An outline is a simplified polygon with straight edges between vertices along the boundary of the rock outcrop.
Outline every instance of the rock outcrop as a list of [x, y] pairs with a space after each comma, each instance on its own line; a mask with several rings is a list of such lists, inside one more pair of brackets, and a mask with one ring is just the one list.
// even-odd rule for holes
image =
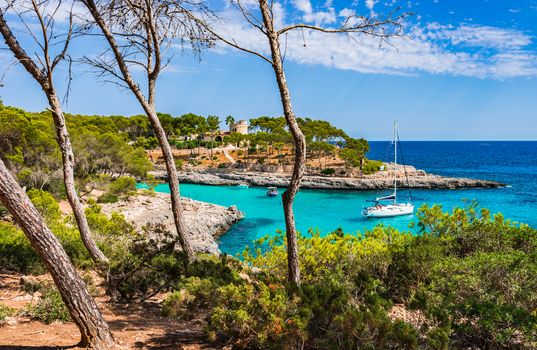
[[[224, 233], [235, 223], [244, 217], [244, 214], [234, 206], [227, 208], [223, 206], [208, 203], [194, 200], [188, 198], [182, 197], [182, 202], [186, 224], [190, 231], [191, 241], [195, 251], [218, 254], [219, 250], [215, 238]], [[126, 200], [115, 203], [107, 204], [102, 204], [103, 212], [109, 214], [113, 212], [117, 212], [123, 214], [128, 221], [133, 223], [138, 229], [148, 224], [163, 224], [173, 233], [175, 230], [171, 208], [170, 195], [162, 193], [156, 193], [153, 195], [139, 195], [133, 196]]]
[[[189, 183], [213, 185], [228, 185], [249, 184], [255, 186], [270, 186], [285, 187], [289, 185], [290, 176], [286, 174], [251, 172], [229, 172], [201, 171], [199, 172], [181, 172], [179, 176], [181, 182], [185, 183]], [[375, 190], [393, 187], [393, 178], [385, 176], [344, 177], [322, 176], [311, 176], [305, 175], [300, 188], [320, 189], [363, 190]], [[398, 186], [403, 188], [407, 187], [421, 189], [451, 189], [474, 188], [492, 188], [503, 187], [504, 184], [492, 181], [466, 178], [452, 178], [428, 174], [423, 173], [425, 172], [416, 171], [416, 173], [408, 177], [408, 182], [403, 178], [399, 178], [398, 182]]]

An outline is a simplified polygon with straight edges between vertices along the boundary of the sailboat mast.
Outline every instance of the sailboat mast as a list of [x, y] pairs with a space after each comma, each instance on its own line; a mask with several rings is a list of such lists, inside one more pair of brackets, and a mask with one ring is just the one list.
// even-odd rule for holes
[[396, 119], [394, 122], [394, 170], [394, 204], [396, 203], [397, 193], [397, 172], [396, 174], [397, 168], [397, 121]]

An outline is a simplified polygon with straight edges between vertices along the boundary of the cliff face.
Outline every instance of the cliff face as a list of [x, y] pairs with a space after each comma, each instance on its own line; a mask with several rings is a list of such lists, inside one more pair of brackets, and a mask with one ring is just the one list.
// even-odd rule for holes
[[[180, 181], [186, 183], [190, 183], [214, 185], [235, 185], [247, 183], [256, 186], [268, 186], [287, 187], [290, 178], [289, 175], [273, 173], [249, 172], [225, 172], [205, 171], [203, 172], [183, 172], [179, 174]], [[393, 187], [393, 178], [386, 176], [346, 177], [310, 176], [305, 175], [300, 188], [322, 189], [375, 190]], [[403, 178], [399, 178], [398, 182], [398, 186], [403, 188], [407, 187], [425, 189], [451, 189], [474, 188], [495, 188], [504, 186], [503, 184], [491, 181], [465, 178], [451, 178], [421, 173], [418, 171], [408, 177], [408, 182]]]
[[[226, 232], [235, 223], [244, 217], [244, 214], [234, 206], [227, 208], [223, 206], [193, 200], [189, 198], [182, 197], [182, 202], [186, 224], [190, 231], [192, 245], [195, 251], [219, 254], [218, 246], [215, 240], [218, 236]], [[115, 211], [124, 215], [127, 220], [132, 222], [138, 229], [149, 223], [158, 224], [164, 224], [171, 233], [175, 231], [171, 209], [170, 195], [162, 193], [156, 193], [152, 196], [144, 195], [133, 196], [127, 200], [116, 203], [108, 204], [102, 204], [103, 212], [109, 214]]]

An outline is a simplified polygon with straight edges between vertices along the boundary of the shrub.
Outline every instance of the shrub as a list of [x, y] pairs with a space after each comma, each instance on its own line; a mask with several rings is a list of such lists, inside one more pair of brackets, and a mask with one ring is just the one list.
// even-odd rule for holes
[[[299, 237], [299, 256], [302, 279], [301, 287], [289, 286], [286, 281], [287, 269], [285, 236], [282, 232], [260, 240], [242, 255], [246, 268], [227, 262], [230, 277], [215, 281], [215, 274], [204, 268], [193, 278], [182, 278], [165, 304], [165, 314], [183, 318], [191, 316], [187, 310], [208, 309], [207, 331], [210, 338], [224, 336], [238, 348], [295, 348], [297, 343], [306, 348], [421, 349], [506, 348], [531, 349], [536, 347], [537, 315], [534, 311], [537, 276], [536, 254], [537, 231], [524, 225], [513, 224], [499, 215], [492, 216], [485, 210], [478, 211], [474, 206], [444, 214], [440, 207], [422, 207], [418, 213], [418, 236], [381, 225], [360, 235], [346, 235], [340, 229], [323, 237], [316, 231]], [[394, 303], [399, 303], [408, 313], [419, 313], [421, 321], [412, 325], [391, 318], [389, 314]]]
[[217, 168], [222, 169], [227, 168], [227, 164], [225, 163], [219, 163], [217, 167]]
[[56, 222], [61, 219], [61, 213], [59, 205], [54, 198], [49, 192], [37, 189], [30, 189], [27, 193], [32, 202], [36, 208], [41, 214], [49, 224]]
[[98, 203], [115, 203], [119, 201], [119, 197], [117, 195], [109, 193], [104, 193], [103, 195], [99, 196], [98, 200]]
[[335, 174], [335, 169], [331, 168], [326, 168], [321, 170], [321, 173], [325, 175], [331, 175]]
[[384, 164], [380, 161], [366, 159], [362, 169], [363, 174], [367, 175], [372, 174], [380, 170], [380, 167]]
[[0, 267], [7, 270], [19, 272], [24, 274], [31, 273], [43, 273], [45, 269], [36, 253], [35, 253], [26, 237], [22, 231], [11, 223], [3, 222], [0, 221]]
[[12, 316], [15, 314], [15, 310], [4, 305], [0, 304], [0, 326], [4, 323], [7, 318]]
[[49, 287], [43, 291], [42, 297], [35, 306], [29, 306], [26, 311], [29, 316], [33, 319], [44, 323], [49, 324], [57, 320], [60, 321], [66, 322], [71, 320], [68, 310], [63, 301], [59, 292], [54, 287]]
[[127, 176], [121, 176], [110, 183], [109, 187], [109, 193], [113, 194], [117, 196], [129, 194], [131, 192], [136, 191], [136, 181], [134, 178]]
[[167, 316], [183, 319], [191, 319], [195, 314], [197, 310], [206, 307], [212, 303], [212, 297], [215, 290], [213, 282], [209, 278], [202, 279], [198, 277], [190, 277], [182, 280], [176, 288], [179, 289], [168, 296], [163, 303], [163, 314]]
[[177, 170], [182, 170], [184, 165], [184, 161], [181, 159], [175, 159], [175, 165]]

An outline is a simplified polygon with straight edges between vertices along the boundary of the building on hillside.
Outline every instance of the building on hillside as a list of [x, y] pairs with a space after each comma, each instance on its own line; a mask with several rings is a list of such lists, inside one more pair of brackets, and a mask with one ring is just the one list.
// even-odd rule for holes
[[231, 133], [234, 132], [245, 135], [248, 134], [248, 130], [249, 126], [248, 122], [245, 120], [239, 120], [239, 121], [235, 123], [230, 126], [230, 131]]

